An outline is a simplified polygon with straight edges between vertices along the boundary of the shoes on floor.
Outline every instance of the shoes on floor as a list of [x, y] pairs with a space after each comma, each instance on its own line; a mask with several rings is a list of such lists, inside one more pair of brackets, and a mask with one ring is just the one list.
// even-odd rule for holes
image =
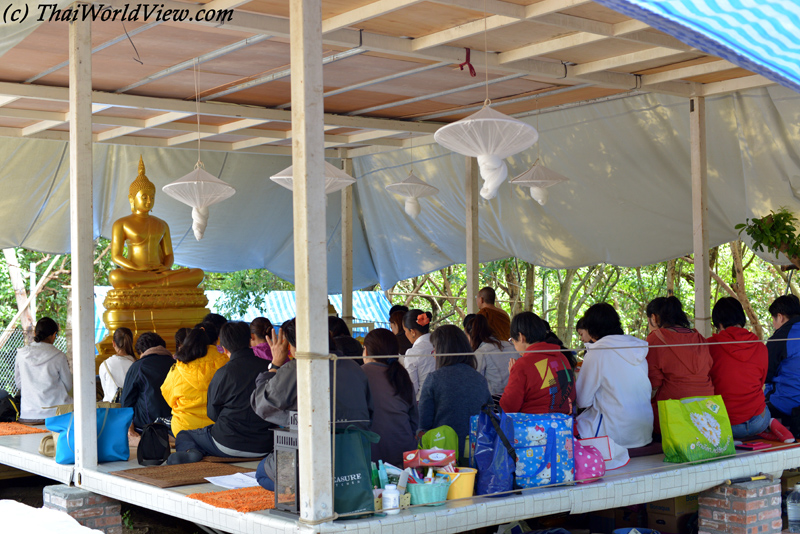
[[166, 462], [167, 465], [172, 465], [193, 463], [200, 462], [203, 458], [204, 455], [199, 451], [195, 449], [188, 449], [190, 450], [171, 453]]

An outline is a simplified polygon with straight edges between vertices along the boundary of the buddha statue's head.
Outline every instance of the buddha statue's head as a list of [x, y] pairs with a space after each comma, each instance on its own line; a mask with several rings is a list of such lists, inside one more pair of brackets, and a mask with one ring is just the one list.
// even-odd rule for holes
[[153, 208], [156, 189], [154, 184], [149, 180], [145, 174], [145, 167], [141, 155], [140, 159], [137, 178], [131, 184], [129, 188], [129, 194], [128, 198], [130, 203], [132, 212], [148, 212]]

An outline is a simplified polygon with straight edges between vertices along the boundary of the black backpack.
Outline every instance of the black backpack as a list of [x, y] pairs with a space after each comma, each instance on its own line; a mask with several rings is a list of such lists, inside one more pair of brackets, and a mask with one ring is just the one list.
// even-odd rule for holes
[[139, 464], [145, 466], [153, 466], [163, 464], [169, 456], [171, 451], [169, 441], [169, 429], [165, 424], [158, 422], [148, 424], [143, 428], [140, 441], [137, 452], [137, 459]]
[[6, 392], [5, 390], [0, 388], [0, 422], [15, 422], [19, 419], [20, 399], [20, 393], [13, 397]]

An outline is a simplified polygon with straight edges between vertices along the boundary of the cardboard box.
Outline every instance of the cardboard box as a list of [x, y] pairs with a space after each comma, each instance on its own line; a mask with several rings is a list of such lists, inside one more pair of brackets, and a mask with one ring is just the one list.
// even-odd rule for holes
[[608, 510], [596, 511], [589, 514], [589, 528], [592, 534], [611, 534], [615, 528], [615, 509]]
[[653, 502], [649, 503], [647, 509], [648, 513], [653, 513], [678, 517], [698, 511], [698, 494], [692, 494]]
[[794, 488], [796, 484], [800, 484], [800, 471], [794, 469], [789, 470], [785, 470], [781, 478], [781, 489], [782, 493], [791, 492]]
[[455, 464], [455, 454], [453, 450], [432, 449], [420, 449], [416, 450], [403, 452], [404, 464], [404, 468], [413, 467], [442, 467], [451, 464]]
[[688, 526], [693, 514], [691, 513], [680, 516], [652, 513], [648, 511], [648, 528], [656, 530], [661, 534], [691, 534]]

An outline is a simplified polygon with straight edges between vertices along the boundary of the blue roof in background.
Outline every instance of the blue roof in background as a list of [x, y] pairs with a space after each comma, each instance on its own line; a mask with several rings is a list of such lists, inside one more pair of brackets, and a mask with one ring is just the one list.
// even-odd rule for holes
[[[294, 291], [273, 291], [266, 295], [264, 303], [261, 310], [252, 304], [244, 314], [237, 316], [229, 316], [229, 320], [243, 320], [249, 322], [255, 318], [261, 316], [267, 317], [273, 324], [279, 325], [296, 316], [296, 303]], [[375, 323], [375, 327], [389, 327], [389, 311], [392, 305], [386, 298], [384, 292], [372, 291], [353, 291], [353, 308], [354, 322], [364, 322]], [[111, 288], [107, 286], [95, 286], [95, 339], [98, 343], [108, 332], [102, 321], [102, 315], [105, 310], [103, 304], [106, 294]], [[209, 290], [205, 292], [209, 300], [208, 308], [213, 312], [218, 312], [217, 301], [223, 297], [223, 291]], [[329, 295], [330, 302], [336, 309], [337, 313], [341, 316], [342, 294]]]
[[715, 55], [800, 93], [800, 13], [800, 3], [789, 0], [594, 0], [600, 4], [643, 22], [709, 54]]

